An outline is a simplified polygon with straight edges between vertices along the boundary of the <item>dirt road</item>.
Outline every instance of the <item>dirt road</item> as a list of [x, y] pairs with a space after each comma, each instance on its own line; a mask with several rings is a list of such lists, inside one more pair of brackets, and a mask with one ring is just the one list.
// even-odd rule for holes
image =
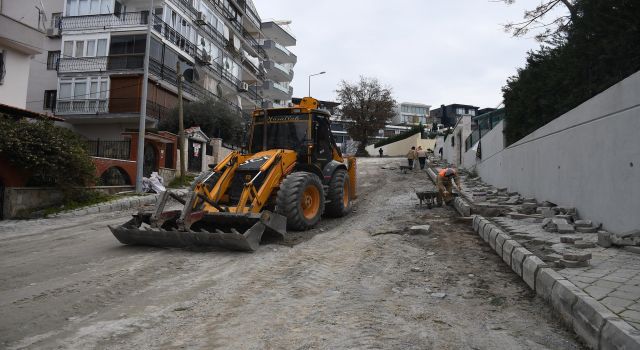
[[[452, 208], [420, 209], [412, 188], [432, 188], [424, 172], [403, 175], [397, 170], [380, 169], [382, 165], [400, 165], [401, 159], [359, 159], [359, 196], [354, 213], [347, 218], [328, 220], [312, 231], [293, 235], [283, 244], [266, 244], [253, 254], [219, 251], [202, 251], [121, 246], [105, 226], [122, 222], [129, 213], [98, 214], [76, 219], [50, 219], [12, 224], [0, 223], [0, 348], [87, 348], [290, 349], [342, 349], [365, 348], [405, 349], [581, 349], [574, 336], [558, 323], [551, 312], [466, 224], [457, 221]], [[405, 235], [404, 227], [427, 223], [433, 225], [430, 235]], [[371, 235], [391, 230], [400, 233]]]

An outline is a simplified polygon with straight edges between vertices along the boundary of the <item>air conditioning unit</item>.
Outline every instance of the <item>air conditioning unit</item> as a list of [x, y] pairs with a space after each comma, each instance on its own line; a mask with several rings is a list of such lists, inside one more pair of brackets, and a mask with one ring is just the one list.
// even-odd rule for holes
[[245, 92], [249, 90], [249, 86], [248, 83], [244, 82], [241, 82], [240, 84], [239, 91], [244, 92]]
[[61, 36], [61, 33], [60, 28], [54, 27], [52, 28], [48, 28], [46, 32], [47, 37], [52, 38], [57, 38]]
[[201, 12], [197, 12], [195, 21], [194, 22], [198, 25], [205, 25], [206, 23], [206, 16]]

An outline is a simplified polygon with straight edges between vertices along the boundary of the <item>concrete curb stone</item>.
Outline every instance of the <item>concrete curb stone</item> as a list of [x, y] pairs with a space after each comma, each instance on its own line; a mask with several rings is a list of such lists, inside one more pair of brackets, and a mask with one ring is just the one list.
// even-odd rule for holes
[[515, 248], [520, 247], [522, 247], [518, 242], [514, 240], [509, 239], [504, 242], [504, 243], [502, 247], [502, 258], [505, 263], [509, 266], [511, 266], [511, 260], [512, 252]]
[[603, 350], [640, 349], [640, 331], [621, 319], [602, 304], [584, 292], [553, 269], [547, 266], [542, 260], [513, 240], [499, 228], [499, 226], [478, 215], [474, 217], [474, 229], [496, 252], [500, 249], [499, 255], [517, 274], [521, 276], [527, 285], [535, 290], [536, 294], [549, 303], [565, 323], [570, 326], [589, 348]]
[[534, 290], [536, 289], [535, 282], [536, 284], [536, 275], [541, 267], [542, 268], [547, 266], [541, 259], [534, 255], [528, 257], [523, 261], [522, 270], [522, 277], [527, 285]]
[[533, 255], [530, 251], [523, 247], [519, 247], [512, 250], [511, 263], [511, 267], [513, 271], [521, 277], [523, 276], [522, 271], [523, 267], [523, 263], [526, 258]]

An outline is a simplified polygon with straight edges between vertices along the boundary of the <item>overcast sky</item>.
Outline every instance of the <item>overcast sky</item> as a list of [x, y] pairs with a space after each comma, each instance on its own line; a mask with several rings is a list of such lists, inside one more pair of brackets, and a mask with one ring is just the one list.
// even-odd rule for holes
[[326, 71], [325, 75], [312, 77], [311, 90], [313, 97], [325, 100], [335, 100], [337, 86], [341, 80], [356, 82], [360, 75], [377, 78], [384, 84], [392, 87], [394, 98], [399, 102], [419, 102], [437, 107], [443, 104], [462, 103], [485, 107], [495, 107], [502, 102], [501, 89], [508, 77], [515, 74], [517, 68], [524, 65], [526, 52], [540, 45], [531, 38], [514, 38], [503, 31], [501, 24], [522, 19], [523, 8], [533, 8], [540, 0], [521, 0], [510, 6], [498, 1], [482, 0], [313, 0], [253, 0], [262, 19], [292, 20], [290, 27], [297, 39], [297, 46], [289, 48], [298, 56], [293, 83], [295, 97], [307, 96], [308, 74]]

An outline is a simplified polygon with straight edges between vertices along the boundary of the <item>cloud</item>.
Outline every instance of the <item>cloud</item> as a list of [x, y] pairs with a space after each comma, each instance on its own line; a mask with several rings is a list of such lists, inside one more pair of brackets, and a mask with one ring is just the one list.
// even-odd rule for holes
[[516, 69], [524, 65], [526, 52], [539, 46], [532, 38], [514, 38], [502, 30], [501, 24], [521, 19], [524, 8], [536, 6], [534, 0], [520, 1], [510, 7], [500, 2], [484, 0], [399, 0], [391, 1], [369, 0], [324, 0], [320, 1], [298, 0], [253, 0], [263, 19], [287, 19], [292, 21], [291, 28], [297, 39], [297, 45], [290, 48], [298, 57], [293, 84], [295, 96], [307, 95], [308, 75], [324, 70], [328, 74], [312, 77], [312, 95], [317, 98], [331, 100], [335, 99], [335, 90], [341, 80], [354, 82], [362, 75], [378, 78], [383, 84], [391, 86], [398, 101], [420, 102], [436, 106], [453, 103], [466, 103], [484, 107], [495, 107], [502, 101], [501, 89], [508, 77], [515, 74]]

